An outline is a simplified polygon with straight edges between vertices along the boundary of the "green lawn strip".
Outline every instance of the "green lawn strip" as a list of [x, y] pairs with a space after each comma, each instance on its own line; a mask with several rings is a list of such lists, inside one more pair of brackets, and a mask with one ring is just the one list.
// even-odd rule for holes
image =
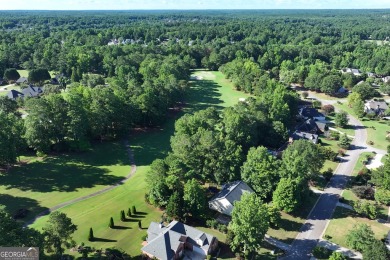
[[281, 222], [278, 229], [274, 229], [270, 228], [267, 233], [268, 235], [281, 241], [287, 244], [291, 244], [295, 238], [298, 234], [300, 229], [305, 222], [308, 215], [315, 204], [319, 198], [319, 194], [312, 194], [312, 196], [309, 196], [308, 199], [297, 213], [293, 214], [288, 214], [284, 212], [281, 213]]
[[67, 201], [93, 193], [118, 182], [128, 175], [130, 171], [129, 159], [127, 154], [123, 147], [123, 142], [111, 142], [95, 145], [90, 151], [83, 153], [73, 153], [50, 156], [44, 159], [35, 157], [31, 155], [23, 156], [20, 159], [26, 163], [14, 167], [7, 173], [0, 173], [0, 204], [5, 205], [6, 210], [13, 214], [17, 209], [24, 208], [30, 210], [30, 212], [25, 220], [29, 220], [36, 214], [46, 209]]
[[327, 121], [331, 121], [332, 123], [329, 124], [329, 127], [334, 128], [340, 132], [344, 133], [350, 136], [354, 136], [355, 135], [355, 131], [351, 125], [349, 125], [344, 128], [339, 127], [334, 124], [334, 115], [329, 115], [325, 117]]
[[[371, 141], [374, 143], [372, 146], [379, 149], [386, 150], [387, 147], [390, 143], [386, 138], [386, 131], [389, 131], [390, 128], [389, 121], [381, 120], [377, 120], [364, 118], [359, 120], [362, 122], [362, 123], [366, 128], [368, 136], [367, 137], [367, 142]], [[336, 107], [343, 110], [356, 117], [354, 113], [352, 108], [348, 107], [347, 104], [335, 104]]]
[[[162, 213], [161, 211], [147, 204], [144, 199], [146, 189], [146, 185], [144, 179], [148, 167], [138, 167], [135, 175], [127, 182], [123, 185], [100, 195], [60, 209], [59, 211], [66, 213], [78, 227], [78, 230], [74, 233], [73, 237], [78, 244], [82, 242], [97, 249], [112, 247], [114, 246], [122, 249], [134, 256], [140, 255], [142, 239], [151, 221], [160, 221]], [[120, 222], [120, 211], [124, 209], [127, 214], [127, 208], [135, 206], [138, 213], [135, 217], [127, 218], [126, 222]], [[98, 238], [98, 242], [87, 242], [88, 232], [91, 226], [94, 232], [94, 236]], [[40, 230], [45, 223], [48, 217], [44, 217], [35, 222], [32, 226]], [[113, 217], [116, 228], [112, 229], [108, 227], [110, 217]], [[138, 230], [138, 220], [141, 220], [143, 229]]]
[[20, 87], [15, 85], [13, 86], [6, 87], [8, 88], [5, 90], [1, 90], [0, 92], [0, 96], [6, 96], [10, 90], [15, 90], [20, 91]]
[[[251, 95], [236, 90], [231, 82], [227, 79], [225, 77], [221, 72], [211, 71], [197, 70], [192, 74], [203, 78], [203, 80], [198, 80], [194, 82], [198, 84], [203, 84], [203, 90], [202, 88], [203, 93], [204, 99], [208, 98], [212, 93], [211, 98], [219, 100], [218, 105], [224, 107], [232, 106], [239, 102], [239, 98], [247, 98]], [[214, 104], [218, 101], [210, 99], [208, 103]]]
[[367, 161], [367, 156], [369, 155], [374, 157], [376, 155], [371, 152], [364, 152], [360, 154], [357, 162], [354, 168], [352, 175], [355, 176], [357, 175], [359, 171], [363, 169], [365, 167], [363, 163], [365, 161]]
[[354, 212], [344, 208], [337, 207], [329, 224], [326, 230], [325, 235], [331, 236], [330, 241], [344, 247], [348, 247], [346, 243], [346, 237], [350, 230], [353, 229], [354, 225], [359, 224], [365, 224], [369, 225], [372, 229], [377, 239], [381, 239], [385, 237], [390, 230], [390, 228], [384, 225], [379, 223], [375, 220], [370, 220], [366, 218], [362, 218], [356, 215]]
[[[21, 78], [22, 77], [26, 77], [27, 79], [29, 72], [29, 70], [16, 70], [19, 72]], [[49, 71], [49, 73], [51, 77], [55, 77], [57, 73], [56, 73], [53, 71]]]

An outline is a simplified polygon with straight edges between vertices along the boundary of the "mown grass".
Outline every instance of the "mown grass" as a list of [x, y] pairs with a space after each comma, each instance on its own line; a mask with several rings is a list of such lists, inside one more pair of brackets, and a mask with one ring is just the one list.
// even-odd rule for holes
[[94, 145], [90, 151], [83, 153], [75, 153], [51, 155], [44, 159], [35, 157], [31, 153], [21, 158], [22, 163], [14, 167], [8, 172], [0, 172], [0, 204], [5, 205], [6, 210], [12, 214], [17, 210], [22, 208], [30, 210], [26, 220], [30, 219], [36, 214], [46, 209], [70, 200], [93, 193], [122, 180], [130, 171], [130, 165], [128, 156], [121, 142], [112, 142]]
[[374, 220], [371, 220], [357, 216], [354, 212], [344, 208], [337, 207], [329, 224], [326, 230], [325, 235], [330, 236], [330, 241], [344, 247], [348, 247], [346, 243], [346, 237], [349, 232], [353, 229], [355, 225], [360, 224], [365, 224], [369, 225], [372, 229], [377, 239], [381, 239], [385, 237], [390, 230], [390, 228], [382, 224], [381, 224]]
[[[373, 141], [372, 142], [374, 143], [370, 146], [372, 146], [379, 149], [386, 150], [387, 147], [390, 143], [386, 138], [387, 131], [389, 131], [390, 127], [390, 122], [385, 120], [379, 120], [364, 118], [361, 119], [359, 119], [366, 128], [367, 132], [367, 142]], [[335, 104], [336, 107], [340, 109], [345, 111], [351, 115], [355, 116], [355, 115], [352, 108], [348, 107], [348, 105], [344, 103], [345, 104]]]

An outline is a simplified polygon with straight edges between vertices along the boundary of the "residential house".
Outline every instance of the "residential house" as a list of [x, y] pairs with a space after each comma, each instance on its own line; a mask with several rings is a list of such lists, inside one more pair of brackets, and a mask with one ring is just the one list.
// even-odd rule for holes
[[367, 76], [369, 77], [376, 78], [376, 74], [371, 72], [367, 72]]
[[302, 139], [310, 141], [314, 143], [314, 144], [318, 144], [319, 140], [319, 136], [316, 134], [304, 132], [299, 131], [295, 131], [290, 137], [289, 139], [289, 143], [292, 143], [293, 141]]
[[240, 200], [242, 195], [247, 192], [252, 193], [254, 192], [245, 182], [241, 181], [236, 181], [231, 183], [225, 184], [220, 192], [213, 197], [209, 202], [209, 208], [217, 211], [224, 214], [231, 216], [232, 211], [234, 206], [234, 202]]
[[382, 80], [384, 83], [390, 82], [390, 76], [385, 76], [387, 77], [383, 77]]
[[10, 99], [15, 100], [18, 98], [23, 98], [24, 94], [16, 90], [11, 90], [7, 93], [7, 97]]
[[311, 119], [308, 119], [301, 124], [296, 127], [296, 130], [299, 131], [311, 133], [316, 134], [320, 132], [320, 130], [315, 120], [310, 118]]
[[317, 121], [325, 121], [325, 115], [319, 112], [318, 111], [317, 109], [309, 107], [304, 107], [299, 109], [299, 117], [305, 120], [309, 119], [313, 119]]
[[29, 85], [27, 88], [23, 89], [22, 88], [22, 92], [25, 98], [26, 97], [35, 97], [39, 96], [43, 94], [43, 89], [40, 87], [36, 87], [32, 85]]
[[143, 255], [151, 259], [156, 258], [162, 260], [173, 260], [180, 259], [185, 256], [189, 256], [190, 259], [206, 259], [206, 256], [215, 251], [218, 245], [218, 240], [216, 237], [192, 227], [177, 221], [173, 221], [166, 226], [161, 223], [153, 222], [152, 221], [147, 231], [148, 236], [145, 245], [141, 250]]
[[362, 73], [359, 69], [349, 68], [345, 68], [341, 70], [341, 73], [351, 73], [356, 76], [360, 76]]
[[17, 85], [21, 84], [29, 82], [27, 81], [29, 80], [25, 77], [21, 77], [15, 82]]
[[382, 101], [377, 101], [371, 100], [367, 102], [366, 101], [364, 108], [365, 112], [368, 113], [373, 112], [377, 115], [383, 115], [383, 114], [389, 107], [386, 102]]

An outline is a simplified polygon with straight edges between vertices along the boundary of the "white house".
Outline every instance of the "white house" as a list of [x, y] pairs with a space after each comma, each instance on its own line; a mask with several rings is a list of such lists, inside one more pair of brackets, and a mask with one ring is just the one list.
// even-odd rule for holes
[[351, 73], [356, 76], [360, 76], [362, 73], [359, 69], [349, 68], [345, 68], [341, 70], [341, 73]]
[[236, 181], [231, 183], [225, 184], [220, 192], [213, 197], [209, 202], [209, 208], [217, 211], [224, 214], [231, 216], [233, 208], [234, 202], [240, 200], [242, 195], [247, 192], [252, 193], [254, 192], [245, 182], [241, 181]]

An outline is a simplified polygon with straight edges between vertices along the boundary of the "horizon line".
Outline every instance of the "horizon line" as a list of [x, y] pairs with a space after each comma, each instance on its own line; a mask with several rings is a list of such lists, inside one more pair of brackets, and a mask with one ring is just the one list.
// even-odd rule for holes
[[208, 10], [217, 11], [253, 11], [276, 10], [390, 10], [390, 6], [385, 8], [272, 8], [246, 9], [230, 8], [215, 8], [193, 9], [141, 9], [143, 8], [137, 9], [0, 9], [0, 13], [2, 11], [210, 11]]

